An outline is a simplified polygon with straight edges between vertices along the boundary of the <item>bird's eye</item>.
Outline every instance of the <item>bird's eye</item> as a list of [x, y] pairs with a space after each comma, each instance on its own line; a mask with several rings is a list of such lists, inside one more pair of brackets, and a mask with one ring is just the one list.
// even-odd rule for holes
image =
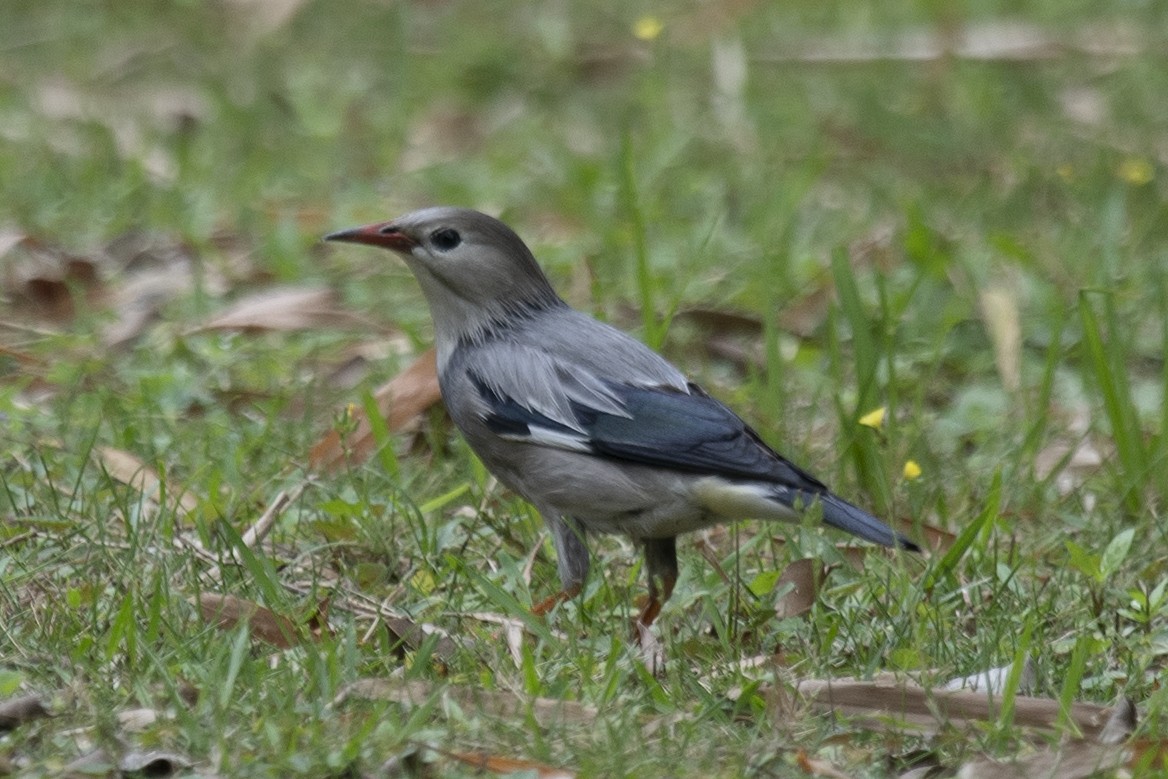
[[458, 246], [461, 242], [461, 236], [456, 230], [449, 228], [443, 228], [432, 233], [430, 237], [431, 242], [435, 248], [441, 251], [448, 251]]

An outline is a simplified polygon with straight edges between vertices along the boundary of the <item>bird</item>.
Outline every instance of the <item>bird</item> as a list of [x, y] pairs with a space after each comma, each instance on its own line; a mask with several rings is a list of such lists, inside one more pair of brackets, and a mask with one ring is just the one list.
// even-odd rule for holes
[[920, 552], [919, 546], [869, 513], [832, 492], [822, 482], [778, 453], [735, 413], [641, 341], [568, 305], [557, 293], [525, 242], [505, 223], [472, 209], [443, 206], [420, 209], [393, 220], [332, 232], [324, 240], [382, 247], [399, 255], [417, 279], [433, 319], [438, 379], [444, 406], [472, 450], [497, 480], [536, 507], [549, 530], [556, 554], [561, 590], [532, 608], [538, 615], [581, 593], [590, 569], [588, 534], [624, 534], [642, 545], [649, 595], [635, 622], [641, 629], [653, 624], [674, 589], [679, 573], [676, 543], [678, 535], [739, 519], [796, 521], [810, 507], [818, 504], [823, 523], [879, 545]]

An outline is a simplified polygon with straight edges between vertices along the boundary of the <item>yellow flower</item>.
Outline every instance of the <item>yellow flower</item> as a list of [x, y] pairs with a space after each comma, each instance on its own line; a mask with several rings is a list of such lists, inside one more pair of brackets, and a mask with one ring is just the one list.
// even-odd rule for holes
[[882, 427], [886, 412], [886, 407], [880, 407], [865, 414], [858, 420], [858, 424], [879, 430]]
[[1153, 167], [1145, 158], [1129, 157], [1120, 164], [1117, 173], [1120, 178], [1130, 184], [1139, 186], [1151, 182], [1154, 175]]
[[918, 463], [914, 460], [909, 459], [905, 463], [903, 469], [903, 475], [906, 480], [915, 480], [921, 476], [922, 471]]
[[663, 24], [657, 17], [650, 15], [644, 15], [637, 19], [633, 26], [633, 33], [635, 37], [643, 41], [651, 41], [657, 38], [663, 30]]

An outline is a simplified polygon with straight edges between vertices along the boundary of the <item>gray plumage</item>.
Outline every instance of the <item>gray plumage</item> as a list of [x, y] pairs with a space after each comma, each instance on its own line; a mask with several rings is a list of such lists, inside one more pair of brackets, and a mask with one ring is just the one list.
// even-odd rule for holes
[[917, 546], [874, 517], [830, 492], [822, 483], [772, 450], [732, 411], [691, 382], [660, 355], [624, 333], [570, 307], [558, 297], [526, 245], [504, 223], [473, 210], [443, 207], [421, 210], [392, 221], [334, 233], [326, 239], [382, 246], [401, 255], [419, 280], [434, 320], [439, 380], [444, 402], [457, 427], [489, 470], [538, 509], [552, 532], [564, 594], [579, 592], [589, 569], [586, 532], [625, 533], [644, 543], [651, 597], [641, 623], [651, 622], [676, 580], [676, 535], [740, 518], [793, 520], [804, 508], [819, 503], [825, 523], [879, 544], [917, 550]]

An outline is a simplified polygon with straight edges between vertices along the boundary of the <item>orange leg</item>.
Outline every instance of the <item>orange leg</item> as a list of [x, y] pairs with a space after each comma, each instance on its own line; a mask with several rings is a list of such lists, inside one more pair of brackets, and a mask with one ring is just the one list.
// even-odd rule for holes
[[636, 621], [634, 631], [635, 637], [639, 637], [641, 630], [649, 627], [659, 615], [663, 605], [671, 596], [678, 577], [678, 571], [675, 538], [645, 540], [645, 551], [646, 569], [649, 587], [648, 598]]
[[641, 628], [648, 628], [658, 617], [665, 601], [670, 598], [676, 582], [676, 575], [663, 575], [661, 581], [661, 592], [659, 593], [655, 581], [650, 580], [649, 596], [636, 621], [636, 627]]
[[573, 585], [556, 593], [534, 605], [531, 610], [534, 615], [539, 616], [544, 616], [549, 612], [557, 605], [579, 595], [582, 589], [582, 585]]

